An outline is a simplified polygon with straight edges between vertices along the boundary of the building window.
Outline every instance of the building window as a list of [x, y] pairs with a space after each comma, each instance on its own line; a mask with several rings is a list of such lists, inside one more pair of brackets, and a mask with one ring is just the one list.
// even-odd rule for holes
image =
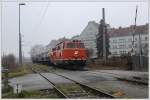
[[119, 39], [120, 44], [121, 43], [125, 42], [125, 39]]
[[134, 47], [137, 48], [137, 44], [136, 43]]
[[126, 54], [126, 51], [120, 51], [120, 54]]
[[148, 48], [148, 44], [146, 42], [145, 47], [146, 48]]
[[113, 40], [113, 43], [117, 43], [117, 40]]
[[148, 37], [145, 37], [145, 40], [148, 40]]
[[117, 49], [117, 45], [113, 45], [112, 47], [113, 49]]
[[125, 48], [125, 45], [119, 45], [119, 47], [120, 49]]
[[132, 45], [130, 43], [129, 48], [132, 48]]
[[117, 52], [113, 52], [113, 55], [117, 55]]
[[121, 52], [120, 50], [120, 54], [123, 54], [122, 50]]
[[127, 40], [130, 42], [133, 40], [131, 38]]
[[142, 46], [140, 47], [144, 48], [145, 47], [145, 43], [142, 43]]
[[110, 49], [114, 49], [113, 48], [110, 44]]

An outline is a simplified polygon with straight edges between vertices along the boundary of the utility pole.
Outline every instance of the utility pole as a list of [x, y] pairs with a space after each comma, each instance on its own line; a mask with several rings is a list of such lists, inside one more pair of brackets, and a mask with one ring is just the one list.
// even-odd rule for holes
[[20, 7], [21, 5], [25, 5], [25, 3], [19, 3], [19, 64], [22, 65], [22, 40], [21, 36], [20, 23]]
[[103, 7], [102, 12], [102, 19], [100, 21], [98, 32], [98, 33], [96, 37], [97, 37], [96, 41], [97, 40], [96, 44], [97, 42], [97, 53], [98, 57], [103, 59], [104, 63], [108, 62], [107, 61], [107, 56], [108, 56], [110, 52], [109, 51], [109, 38], [107, 34], [107, 27], [105, 23], [105, 10]]
[[104, 27], [103, 28], [103, 57], [105, 64], [107, 62], [107, 58], [106, 49], [106, 31], [105, 18], [105, 9], [103, 7], [102, 12], [103, 20], [102, 18], [103, 22], [102, 20], [103, 24]]

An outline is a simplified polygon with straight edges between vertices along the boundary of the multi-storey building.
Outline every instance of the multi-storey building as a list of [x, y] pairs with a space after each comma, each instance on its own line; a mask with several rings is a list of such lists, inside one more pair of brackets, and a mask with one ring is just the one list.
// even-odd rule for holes
[[[133, 38], [133, 34], [134, 32], [133, 30], [133, 26], [123, 28], [119, 27], [118, 29], [113, 29], [113, 28], [108, 32], [110, 37], [109, 42], [110, 46], [109, 50], [110, 50], [112, 56], [119, 56], [125, 54], [127, 54], [129, 52], [133, 53], [137, 55], [138, 55], [141, 48], [142, 54], [147, 56], [148, 54], [148, 24], [144, 25], [140, 25], [136, 27], [136, 30]], [[140, 49], [140, 45], [141, 43], [141, 47]], [[141, 41], [138, 40], [141, 39]], [[133, 40], [134, 38], [134, 42]]]
[[[142, 53], [145, 55], [149, 54], [148, 53], [148, 24], [144, 24], [146, 25], [140, 25], [136, 27], [136, 29], [134, 39], [134, 46], [132, 44], [133, 40], [133, 26], [122, 28], [121, 27], [117, 28], [109, 28], [108, 31], [109, 39], [109, 43], [110, 47], [109, 50], [111, 53], [110, 57], [111, 56], [119, 56], [123, 54], [126, 54], [131, 51], [133, 47], [134, 47], [134, 53], [137, 54], [139, 53], [139, 33], [141, 38], [141, 43]], [[90, 21], [83, 31], [82, 31], [80, 35], [75, 35], [77, 36], [72, 37], [72, 39], [78, 39], [83, 41], [85, 45], [85, 46], [90, 52], [90, 58], [97, 58], [96, 37], [97, 33], [98, 35], [98, 30], [99, 24], [94, 21]]]

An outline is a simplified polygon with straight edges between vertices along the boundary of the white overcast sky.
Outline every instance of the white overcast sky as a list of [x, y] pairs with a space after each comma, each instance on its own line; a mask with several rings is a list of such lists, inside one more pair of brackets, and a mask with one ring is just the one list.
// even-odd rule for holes
[[[21, 6], [21, 32], [23, 36], [23, 49], [24, 55], [30, 57], [29, 52], [32, 46], [36, 45], [37, 44], [47, 45], [51, 40], [56, 39], [63, 37], [71, 38], [72, 36], [80, 34], [84, 28], [85, 28], [89, 21], [95, 21], [99, 23], [99, 22], [102, 17], [102, 8], [105, 8], [106, 18], [106, 23], [110, 24], [111, 27], [117, 27], [121, 26], [124, 27], [129, 26], [134, 24], [134, 21], [136, 5], [138, 5], [138, 12], [137, 25], [141, 25], [147, 23], [148, 23], [148, 3], [146, 2], [26, 2], [26, 6]], [[2, 19], [1, 26], [2, 31], [1, 36], [2, 41], [1, 45], [2, 54], [5, 53], [5, 54], [12, 53], [18, 56], [18, 2], [1, 2], [1, 6], [0, 11], [2, 15], [1, 16]]]

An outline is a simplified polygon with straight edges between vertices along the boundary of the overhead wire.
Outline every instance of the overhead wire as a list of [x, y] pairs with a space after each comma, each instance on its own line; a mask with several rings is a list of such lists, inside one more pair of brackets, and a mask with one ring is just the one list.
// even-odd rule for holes
[[[41, 13], [43, 14], [41, 16], [38, 23], [36, 24], [32, 32], [32, 35], [34, 33], [38, 34], [39, 33], [39, 29], [41, 28], [39, 28], [42, 24], [42, 22], [47, 12], [50, 2], [48, 2], [44, 10], [44, 11], [42, 9]], [[41, 8], [43, 9], [43, 7]], [[43, 11], [43, 13], [42, 12], [42, 11]]]
[[35, 33], [38, 34], [40, 28], [38, 27], [41, 25], [42, 25], [43, 20], [47, 12], [50, 2], [48, 2], [46, 6], [40, 19], [38, 24], [36, 24], [33, 32], [37, 32]]

